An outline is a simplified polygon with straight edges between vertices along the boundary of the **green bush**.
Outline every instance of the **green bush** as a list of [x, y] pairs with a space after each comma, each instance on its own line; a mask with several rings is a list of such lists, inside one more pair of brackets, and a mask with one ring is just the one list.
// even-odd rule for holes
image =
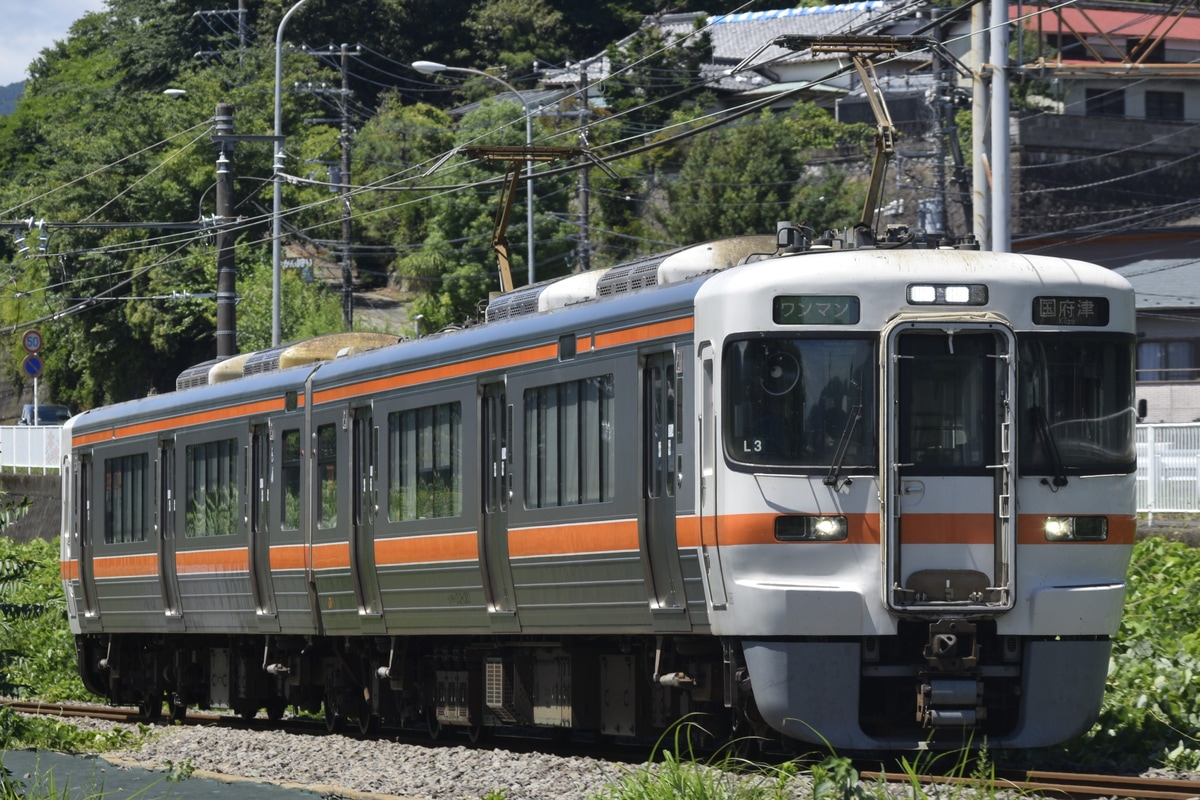
[[1128, 575], [1128, 587], [1121, 629], [1114, 639], [1107, 688], [1099, 721], [1085, 736], [1064, 746], [1064, 753], [1075, 762], [1138, 769], [1154, 766], [1194, 770], [1200, 767], [1200, 649], [1200, 549], [1156, 537], [1137, 543]]
[[0, 536], [0, 593], [4, 610], [0, 618], [6, 656], [0, 655], [0, 684], [5, 684], [0, 693], [19, 696], [35, 696], [48, 701], [95, 699], [84, 688], [78, 676], [75, 658], [74, 641], [68, 626], [59, 565], [58, 542], [35, 541], [19, 544]]

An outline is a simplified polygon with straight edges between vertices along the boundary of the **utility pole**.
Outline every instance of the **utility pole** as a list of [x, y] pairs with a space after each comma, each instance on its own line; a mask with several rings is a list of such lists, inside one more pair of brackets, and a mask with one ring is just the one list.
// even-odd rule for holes
[[990, 119], [992, 163], [991, 208], [991, 250], [1005, 253], [1011, 250], [1011, 236], [1010, 217], [1011, 213], [1010, 146], [1010, 109], [1007, 65], [1008, 59], [1008, 6], [1006, 0], [991, 0], [990, 21], [991, 96]]
[[341, 57], [340, 61], [342, 84], [339, 107], [341, 114], [341, 178], [342, 190], [341, 223], [342, 244], [341, 259], [343, 313], [345, 331], [351, 331], [353, 322], [353, 278], [351, 254], [352, 230], [351, 187], [351, 147], [352, 129], [350, 123], [347, 99], [350, 93], [348, 77], [348, 46], [344, 42], [341, 46]]
[[972, 211], [971, 228], [982, 250], [991, 250], [990, 195], [987, 155], [988, 131], [988, 84], [984, 73], [988, 59], [989, 39], [987, 35], [988, 10], [981, 1], [971, 8], [971, 23], [972, 41], [970, 66], [972, 74]]
[[361, 56], [361, 46], [356, 46], [353, 52], [344, 42], [337, 52], [331, 48], [319, 51], [303, 48], [305, 54], [316, 56], [340, 55], [341, 86], [340, 90], [320, 89], [311, 89], [315, 92], [336, 94], [338, 101], [339, 118], [335, 120], [327, 119], [309, 119], [305, 122], [339, 122], [341, 154], [338, 180], [330, 182], [338, 185], [333, 188], [340, 188], [342, 196], [341, 209], [341, 238], [339, 259], [342, 281], [342, 302], [344, 330], [352, 330], [353, 318], [353, 271], [352, 248], [353, 238], [351, 193], [351, 148], [353, 132], [349, 111], [348, 99], [351, 93], [349, 86], [348, 58]]
[[[578, 263], [581, 271], [590, 271], [590, 236], [589, 232], [590, 208], [590, 168], [585, 166], [580, 171], [580, 225]], [[580, 146], [587, 149], [589, 145], [587, 135], [590, 118], [588, 99], [588, 83], [587, 62], [579, 62], [580, 74]]]
[[234, 236], [231, 226], [234, 217], [232, 161], [234, 129], [233, 120], [234, 108], [232, 104], [221, 103], [216, 106], [214, 142], [217, 148], [216, 170], [217, 262], [217, 276], [216, 341], [218, 358], [227, 358], [236, 354], [236, 267], [233, 244]]

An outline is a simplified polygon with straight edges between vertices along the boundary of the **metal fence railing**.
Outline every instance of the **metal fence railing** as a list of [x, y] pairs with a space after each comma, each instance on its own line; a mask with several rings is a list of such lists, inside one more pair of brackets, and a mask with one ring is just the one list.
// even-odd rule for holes
[[1136, 426], [1136, 442], [1138, 466], [1136, 481], [1136, 504], [1139, 513], [1148, 513], [1152, 522], [1154, 513], [1183, 513], [1200, 511], [1200, 424], [1189, 423], [1185, 424], [1144, 424]]
[[37, 472], [45, 474], [52, 470], [57, 472], [60, 467], [64, 446], [63, 428], [59, 426], [0, 426], [0, 467], [4, 470], [30, 473]]
[[[1138, 463], [1136, 479], [1136, 502], [1138, 513], [1172, 513], [1200, 512], [1200, 423], [1182, 424], [1141, 424], [1136, 426], [1136, 447]], [[48, 473], [59, 469], [64, 448], [63, 428], [59, 426], [0, 426], [0, 468], [9, 471]]]

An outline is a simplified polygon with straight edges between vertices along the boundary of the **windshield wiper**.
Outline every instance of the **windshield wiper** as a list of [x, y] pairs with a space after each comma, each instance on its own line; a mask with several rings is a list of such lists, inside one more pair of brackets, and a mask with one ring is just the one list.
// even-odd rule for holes
[[823, 480], [824, 485], [833, 487], [836, 492], [853, 481], [849, 477], [842, 482], [840, 475], [852, 434], [862, 418], [862, 405], [855, 405], [851, 409], [847, 423], [841, 435], [828, 473]]
[[[1052, 483], [1055, 490], [1068, 484], [1064, 466], [1057, 445], [1054, 435], [1042, 406], [1038, 405], [1030, 408], [1030, 416], [1036, 428], [1042, 439], [1054, 472]], [[1041, 482], [1047, 485], [1052, 485], [1044, 477]]]

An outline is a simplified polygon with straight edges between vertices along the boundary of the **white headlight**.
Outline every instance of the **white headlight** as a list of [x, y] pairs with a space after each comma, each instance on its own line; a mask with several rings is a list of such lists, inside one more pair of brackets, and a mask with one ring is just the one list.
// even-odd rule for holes
[[836, 515], [829, 516], [782, 516], [776, 518], [775, 529], [775, 538], [781, 541], [837, 541], [846, 540], [848, 533], [847, 517]]
[[1047, 541], [1106, 541], [1108, 522], [1107, 517], [1101, 516], [1071, 517], [1062, 516], [1046, 517], [1044, 525], [1044, 534]]

